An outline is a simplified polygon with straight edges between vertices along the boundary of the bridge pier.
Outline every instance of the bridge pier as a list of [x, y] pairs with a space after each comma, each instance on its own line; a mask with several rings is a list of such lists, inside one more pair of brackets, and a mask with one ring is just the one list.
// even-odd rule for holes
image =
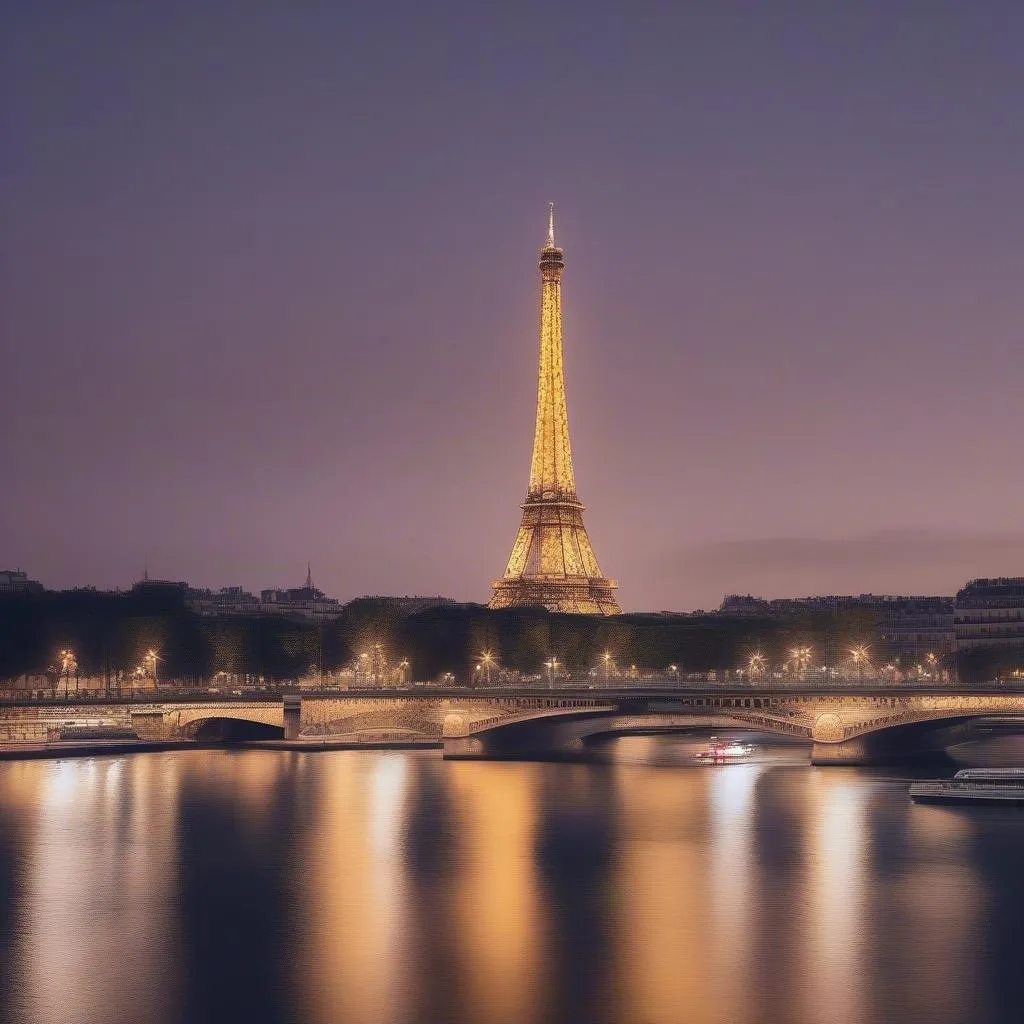
[[828, 742], [814, 741], [812, 749], [811, 764], [817, 766], [862, 766], [875, 763], [875, 759], [871, 757], [864, 737], [858, 737], [853, 739], [837, 742]]
[[299, 738], [301, 730], [301, 697], [297, 695], [285, 695], [283, 699], [283, 712], [284, 738], [293, 740]]
[[445, 736], [443, 740], [443, 759], [448, 760], [467, 760], [488, 758], [489, 754], [485, 751], [483, 743], [479, 738], [472, 736]]

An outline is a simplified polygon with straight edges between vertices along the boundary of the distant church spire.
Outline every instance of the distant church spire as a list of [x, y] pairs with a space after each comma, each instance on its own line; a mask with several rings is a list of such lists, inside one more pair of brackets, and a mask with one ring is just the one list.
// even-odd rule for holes
[[311, 574], [311, 567], [309, 562], [307, 562], [307, 575], [305, 583], [305, 587], [308, 589], [313, 589], [313, 582]]

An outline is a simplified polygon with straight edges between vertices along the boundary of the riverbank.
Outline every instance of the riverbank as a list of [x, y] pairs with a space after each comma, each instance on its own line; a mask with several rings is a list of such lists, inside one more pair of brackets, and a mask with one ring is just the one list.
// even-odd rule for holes
[[378, 750], [441, 749], [441, 740], [370, 741], [336, 740], [327, 737], [307, 740], [301, 739], [248, 740], [228, 743], [211, 741], [181, 740], [104, 740], [9, 743], [0, 744], [0, 761], [67, 758], [168, 751], [221, 749], [228, 750], [261, 750], [317, 752], [349, 750]]

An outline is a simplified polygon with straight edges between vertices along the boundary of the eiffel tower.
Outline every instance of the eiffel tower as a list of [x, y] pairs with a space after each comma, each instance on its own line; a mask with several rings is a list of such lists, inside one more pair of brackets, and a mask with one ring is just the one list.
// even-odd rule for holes
[[583, 521], [584, 507], [577, 496], [570, 445], [564, 379], [561, 319], [561, 281], [565, 263], [562, 249], [555, 245], [553, 207], [550, 203], [547, 242], [539, 254], [542, 286], [540, 348], [537, 412], [529, 488], [524, 505], [521, 523], [503, 578], [491, 582], [494, 592], [489, 608], [541, 606], [556, 612], [611, 615], [621, 612], [614, 593], [618, 583], [602, 575]]

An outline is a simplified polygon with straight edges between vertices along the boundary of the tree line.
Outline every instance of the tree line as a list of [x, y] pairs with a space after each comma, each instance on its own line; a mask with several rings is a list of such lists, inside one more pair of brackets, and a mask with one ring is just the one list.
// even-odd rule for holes
[[[134, 671], [150, 649], [159, 653], [159, 677], [197, 683], [223, 673], [283, 681], [318, 672], [330, 673], [354, 664], [362, 652], [373, 649], [391, 666], [406, 658], [411, 680], [434, 680], [449, 672], [460, 682], [471, 682], [484, 651], [491, 652], [495, 670], [530, 675], [543, 674], [548, 660], [556, 658], [559, 671], [578, 676], [594, 671], [603, 680], [606, 663], [613, 672], [700, 672], [737, 670], [757, 652], [771, 665], [782, 664], [793, 646], [810, 645], [818, 662], [841, 667], [850, 646], [876, 642], [879, 623], [869, 610], [804, 611], [783, 619], [716, 615], [626, 614], [609, 618], [555, 614], [540, 608], [492, 610], [480, 605], [442, 605], [410, 613], [386, 599], [359, 599], [344, 606], [337, 618], [323, 623], [271, 615], [202, 616], [190, 610], [180, 593], [114, 593], [78, 590], [0, 596], [0, 680], [54, 671], [62, 649], [73, 649], [80, 674], [113, 678]], [[960, 656], [961, 681], [975, 683], [991, 677], [1012, 654], [992, 650], [983, 655]]]

